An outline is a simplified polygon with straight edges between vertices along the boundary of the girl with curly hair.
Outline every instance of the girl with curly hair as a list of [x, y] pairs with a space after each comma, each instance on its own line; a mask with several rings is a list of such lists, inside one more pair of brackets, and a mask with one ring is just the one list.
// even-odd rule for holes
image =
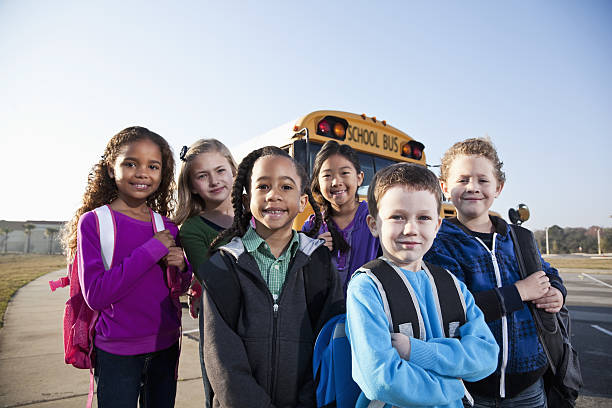
[[[79, 280], [83, 295], [90, 308], [99, 312], [94, 335], [95, 357], [94, 365], [99, 407], [135, 407], [139, 399], [141, 407], [157, 406], [173, 408], [176, 392], [176, 371], [179, 353], [180, 321], [180, 306], [176, 292], [186, 292], [191, 280], [191, 270], [176, 240], [178, 229], [167, 217], [173, 208], [174, 176], [174, 162], [172, 152], [168, 144], [161, 136], [142, 127], [128, 127], [111, 138], [101, 159], [90, 172], [82, 206], [67, 225], [64, 235], [64, 244], [70, 261], [78, 262]], [[101, 252], [98, 219], [94, 210], [106, 206], [110, 210], [115, 226], [114, 254], [111, 264], [105, 267]], [[155, 234], [153, 226], [153, 211], [161, 213], [165, 229]]]

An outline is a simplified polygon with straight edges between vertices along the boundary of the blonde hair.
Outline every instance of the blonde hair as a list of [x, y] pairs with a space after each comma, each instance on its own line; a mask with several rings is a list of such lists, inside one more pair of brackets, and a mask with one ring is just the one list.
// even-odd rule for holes
[[193, 186], [191, 182], [190, 174], [193, 160], [199, 155], [203, 153], [216, 152], [224, 156], [230, 165], [234, 177], [236, 174], [237, 166], [230, 151], [223, 143], [216, 139], [201, 139], [194, 143], [188, 148], [184, 147], [181, 153], [181, 158], [182, 164], [178, 179], [178, 204], [173, 222], [179, 225], [192, 216], [200, 214], [205, 208], [205, 201], [198, 195], [192, 193]]
[[441, 172], [440, 179], [443, 181], [448, 181], [449, 171], [452, 163], [458, 156], [465, 155], [481, 156], [491, 161], [494, 168], [494, 174], [499, 184], [503, 184], [505, 181], [505, 174], [502, 169], [503, 163], [499, 158], [496, 150], [490, 139], [486, 138], [470, 138], [456, 143], [446, 151], [441, 161], [440, 174]]

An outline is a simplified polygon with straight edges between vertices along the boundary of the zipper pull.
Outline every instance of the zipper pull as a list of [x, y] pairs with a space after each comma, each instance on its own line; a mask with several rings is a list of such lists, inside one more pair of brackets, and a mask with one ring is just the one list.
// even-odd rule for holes
[[276, 318], [278, 313], [278, 310], [279, 306], [277, 302], [279, 296], [277, 295], [279, 294], [273, 294], [272, 296], [274, 301], [273, 308], [274, 317]]

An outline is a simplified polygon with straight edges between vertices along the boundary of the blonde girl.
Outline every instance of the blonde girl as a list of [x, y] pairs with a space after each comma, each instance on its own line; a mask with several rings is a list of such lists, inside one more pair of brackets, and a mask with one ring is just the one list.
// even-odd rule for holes
[[[181, 226], [179, 236], [187, 257], [194, 271], [198, 270], [201, 265], [208, 259], [208, 251], [212, 242], [219, 233], [231, 226], [234, 218], [234, 212], [231, 201], [231, 191], [234, 178], [236, 174], [236, 164], [228, 148], [222, 143], [215, 139], [201, 139], [193, 143], [190, 147], [184, 146], [180, 155], [182, 163], [178, 181], [178, 207], [174, 221]], [[189, 302], [192, 317], [199, 317], [200, 347], [200, 360], [206, 396], [210, 394], [211, 389], [207, 379], [202, 353], [203, 337], [203, 323], [202, 316], [199, 312], [201, 305], [201, 285], [194, 279], [190, 292]], [[207, 403], [211, 398], [206, 398]]]

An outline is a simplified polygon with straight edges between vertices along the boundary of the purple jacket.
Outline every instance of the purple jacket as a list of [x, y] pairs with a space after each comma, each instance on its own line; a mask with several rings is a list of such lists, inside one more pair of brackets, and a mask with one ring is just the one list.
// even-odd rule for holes
[[[105, 351], [120, 355], [132, 355], [152, 352], [171, 347], [180, 337], [180, 312], [170, 296], [170, 292], [165, 281], [165, 272], [158, 263], [169, 251], [159, 240], [153, 238], [153, 223], [134, 219], [119, 212], [113, 211], [115, 223], [115, 243], [114, 256], [111, 268], [105, 272], [101, 254], [97, 218], [93, 212], [86, 213], [79, 220], [77, 240], [79, 278], [83, 295], [87, 303], [92, 309], [100, 311], [100, 316], [96, 325], [94, 342], [96, 346]], [[191, 267], [181, 274], [184, 293], [191, 282]], [[164, 216], [164, 225], [176, 239], [178, 229], [173, 223]]]
[[[361, 201], [353, 220], [345, 229], [340, 231], [351, 248], [346, 256], [348, 262], [348, 267], [342, 267], [343, 257], [337, 250], [332, 255], [332, 259], [339, 273], [345, 297], [348, 283], [352, 274], [364, 264], [374, 259], [378, 256], [379, 248], [379, 242], [378, 238], [373, 237], [367, 225], [366, 220], [368, 213], [368, 209], [367, 202]], [[311, 215], [302, 228], [302, 231], [308, 231], [311, 227], [314, 221], [314, 215]], [[324, 222], [319, 231], [319, 235], [329, 230], [327, 226]]]

